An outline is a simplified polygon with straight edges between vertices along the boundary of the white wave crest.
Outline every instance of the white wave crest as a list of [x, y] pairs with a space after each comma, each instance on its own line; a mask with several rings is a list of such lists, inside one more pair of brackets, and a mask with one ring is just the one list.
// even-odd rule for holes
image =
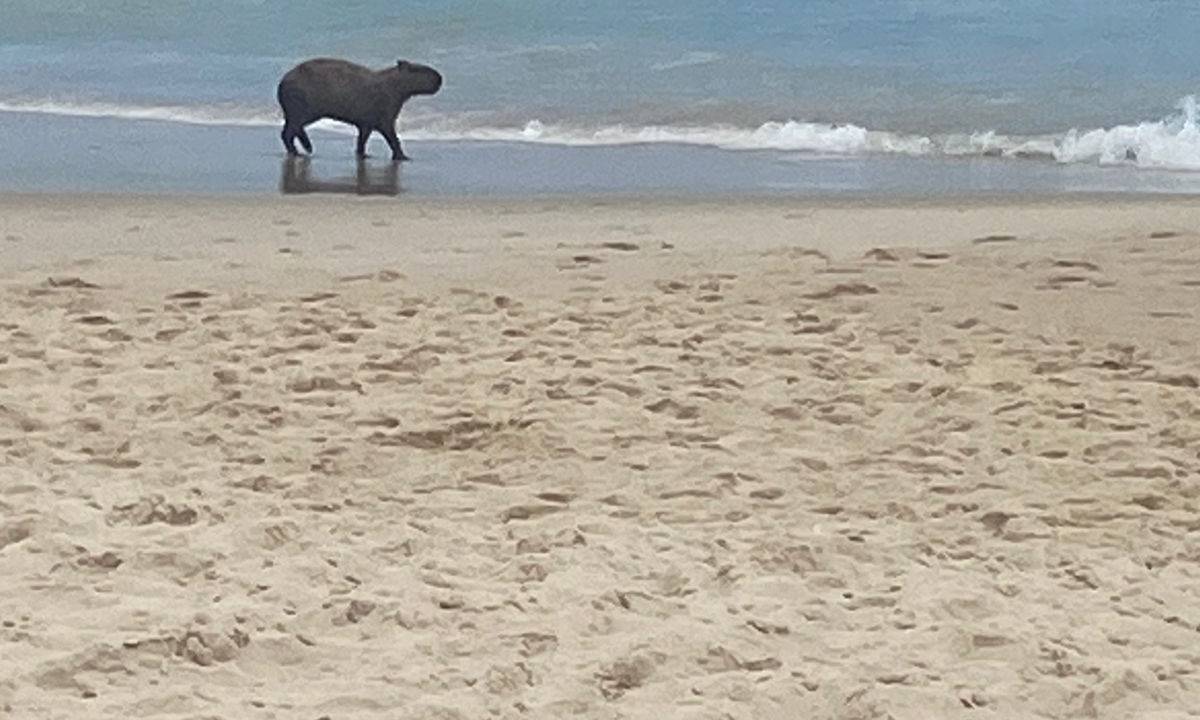
[[278, 114], [247, 109], [231, 105], [195, 106], [145, 106], [127, 105], [99, 102], [65, 102], [50, 100], [35, 101], [0, 101], [0, 112], [55, 115], [77, 117], [109, 118], [133, 120], [148, 120], [198, 125], [223, 126], [265, 126], [279, 124]]
[[1197, 126], [1197, 102], [1195, 96], [1189, 96], [1180, 101], [1178, 114], [1156, 122], [1145, 122], [1134, 125], [1124, 125], [1083, 132], [1071, 130], [1058, 142], [1054, 155], [1059, 162], [1097, 162], [1101, 164], [1115, 164], [1132, 163], [1142, 167], [1184, 170], [1200, 170], [1200, 130]]
[[1050, 137], [1010, 136], [988, 131], [974, 133], [967, 135], [948, 135], [940, 142], [940, 151], [947, 156], [973, 156], [1023, 158], [1054, 158], [1056, 149], [1055, 139]]
[[417, 139], [499, 141], [578, 146], [611, 146], [649, 144], [673, 144], [707, 146], [730, 150], [773, 150], [835, 155], [849, 155], [874, 152], [882, 153], [925, 154], [933, 146], [927, 138], [872, 131], [853, 125], [832, 125], [796, 122], [771, 122], [754, 129], [728, 126], [687, 127], [683, 126], [650, 126], [630, 127], [618, 125], [589, 129], [547, 124], [534, 120], [519, 128], [469, 127], [434, 122], [408, 131], [408, 135]]

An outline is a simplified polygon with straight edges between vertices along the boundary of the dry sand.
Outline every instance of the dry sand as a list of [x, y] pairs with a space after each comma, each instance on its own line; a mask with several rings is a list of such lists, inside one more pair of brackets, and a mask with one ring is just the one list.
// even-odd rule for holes
[[759, 203], [427, 203], [313, 199], [206, 200], [0, 197], [0, 715], [16, 718], [426, 719], [529, 718], [1200, 718], [1200, 203], [1153, 201], [884, 206]]

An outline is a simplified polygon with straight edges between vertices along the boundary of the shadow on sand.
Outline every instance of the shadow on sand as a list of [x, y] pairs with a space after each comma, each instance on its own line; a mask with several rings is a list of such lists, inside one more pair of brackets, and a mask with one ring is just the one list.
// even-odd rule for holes
[[366, 195], [380, 195], [395, 196], [401, 193], [399, 163], [387, 162], [372, 164], [362, 158], [358, 160], [354, 176], [335, 177], [326, 179], [314, 177], [310, 157], [292, 157], [285, 158], [282, 164], [280, 182], [280, 191], [284, 194], [332, 193]]

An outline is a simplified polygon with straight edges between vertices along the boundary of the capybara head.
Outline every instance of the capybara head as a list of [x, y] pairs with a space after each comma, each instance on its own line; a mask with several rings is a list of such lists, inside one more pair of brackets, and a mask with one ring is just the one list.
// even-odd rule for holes
[[407, 94], [422, 95], [431, 95], [437, 93], [441, 88], [443, 79], [440, 73], [428, 66], [403, 60], [397, 60], [398, 82]]

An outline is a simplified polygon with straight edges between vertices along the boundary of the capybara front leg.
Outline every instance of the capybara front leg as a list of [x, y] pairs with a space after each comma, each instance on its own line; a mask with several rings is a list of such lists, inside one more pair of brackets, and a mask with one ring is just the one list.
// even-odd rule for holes
[[296, 132], [296, 136], [307, 153], [312, 154], [313, 150], [313, 145], [304, 127], [300, 127]]
[[378, 130], [384, 137], [390, 147], [392, 154], [393, 162], [406, 161], [410, 159], [403, 151], [400, 141], [394, 128], [390, 127], [383, 127]]
[[359, 126], [358, 131], [358, 135], [356, 147], [356, 154], [358, 158], [363, 158], [367, 157], [367, 146], [370, 135], [372, 131], [371, 127]]

